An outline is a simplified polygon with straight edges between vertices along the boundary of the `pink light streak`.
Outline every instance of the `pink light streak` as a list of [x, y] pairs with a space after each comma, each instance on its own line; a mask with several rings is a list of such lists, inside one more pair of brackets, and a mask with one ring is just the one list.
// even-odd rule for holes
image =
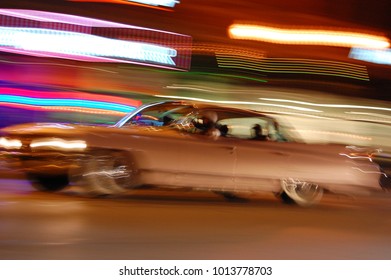
[[17, 96], [21, 96], [35, 98], [57, 98], [86, 100], [106, 102], [109, 103], [114, 103], [136, 107], [138, 107], [143, 103], [140, 101], [122, 97], [113, 96], [109, 96], [79, 92], [64, 92], [52, 91], [48, 92], [42, 91], [35, 91], [23, 89], [11, 88], [3, 87], [5, 88], [0, 88], [0, 94], [9, 94]]
[[123, 116], [127, 114], [125, 113], [116, 111], [99, 109], [93, 109], [77, 107], [52, 106], [39, 106], [23, 104], [13, 103], [4, 102], [0, 102], [0, 106], [3, 106], [12, 108], [29, 110], [36, 111], [46, 111], [67, 112], [76, 112], [81, 113], [109, 115], [118, 116]]

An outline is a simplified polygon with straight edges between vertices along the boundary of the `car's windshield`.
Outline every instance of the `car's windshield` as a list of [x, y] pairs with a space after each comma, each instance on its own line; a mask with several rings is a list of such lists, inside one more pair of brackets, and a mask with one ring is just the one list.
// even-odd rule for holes
[[136, 125], [139, 126], [164, 126], [168, 125], [177, 119], [181, 117], [190, 113], [193, 109], [193, 107], [189, 105], [185, 105], [171, 104], [161, 103], [163, 104], [157, 104], [143, 108], [143, 109], [136, 111], [132, 114], [128, 115], [125, 119], [119, 122], [116, 126], [124, 127]]

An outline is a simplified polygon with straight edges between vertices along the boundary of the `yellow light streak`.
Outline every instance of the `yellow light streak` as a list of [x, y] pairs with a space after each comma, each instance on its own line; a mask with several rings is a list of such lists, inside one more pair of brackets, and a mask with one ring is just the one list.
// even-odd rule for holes
[[230, 38], [235, 39], [254, 40], [282, 44], [322, 45], [344, 47], [354, 47], [377, 48], [387, 48], [391, 46], [387, 37], [355, 32], [322, 30], [308, 29], [286, 29], [250, 24], [232, 24], [228, 29], [228, 31]]
[[216, 54], [218, 66], [224, 68], [236, 68], [255, 71], [268, 73], [291, 74], [303, 74], [336, 76], [368, 81], [369, 77], [365, 66], [339, 62], [335, 61], [288, 58], [272, 58], [252, 59], [248, 59], [241, 57], [237, 57], [221, 54]]

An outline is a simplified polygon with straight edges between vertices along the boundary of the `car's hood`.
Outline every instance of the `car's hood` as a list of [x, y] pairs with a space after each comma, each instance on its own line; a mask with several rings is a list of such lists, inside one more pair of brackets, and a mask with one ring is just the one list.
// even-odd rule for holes
[[13, 125], [1, 129], [0, 132], [3, 135], [44, 135], [51, 136], [69, 134], [76, 135], [81, 134], [92, 131], [101, 130], [114, 129], [109, 126], [97, 126], [80, 124], [58, 123], [25, 123], [23, 124]]
[[[26, 123], [22, 124], [14, 125], [0, 129], [0, 136], [42, 136], [52, 137], [90, 135], [95, 135], [106, 136], [111, 133], [128, 134], [132, 134], [145, 133], [149, 130], [151, 130], [144, 126], [142, 127], [134, 126], [123, 129], [114, 126], [108, 125], [97, 125], [81, 124], [59, 123]], [[159, 130], [168, 130], [166, 129], [160, 128]], [[158, 130], [156, 127], [154, 130]]]

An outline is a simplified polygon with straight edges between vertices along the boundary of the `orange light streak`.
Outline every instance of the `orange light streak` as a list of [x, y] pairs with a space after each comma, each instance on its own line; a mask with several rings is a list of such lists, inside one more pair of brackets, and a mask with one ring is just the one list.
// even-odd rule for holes
[[355, 47], [378, 48], [387, 48], [391, 46], [387, 37], [355, 32], [308, 29], [287, 29], [270, 27], [250, 24], [232, 24], [228, 29], [229, 36], [233, 39], [254, 40], [282, 44], [292, 44], [315, 45], [322, 45], [342, 47]]

